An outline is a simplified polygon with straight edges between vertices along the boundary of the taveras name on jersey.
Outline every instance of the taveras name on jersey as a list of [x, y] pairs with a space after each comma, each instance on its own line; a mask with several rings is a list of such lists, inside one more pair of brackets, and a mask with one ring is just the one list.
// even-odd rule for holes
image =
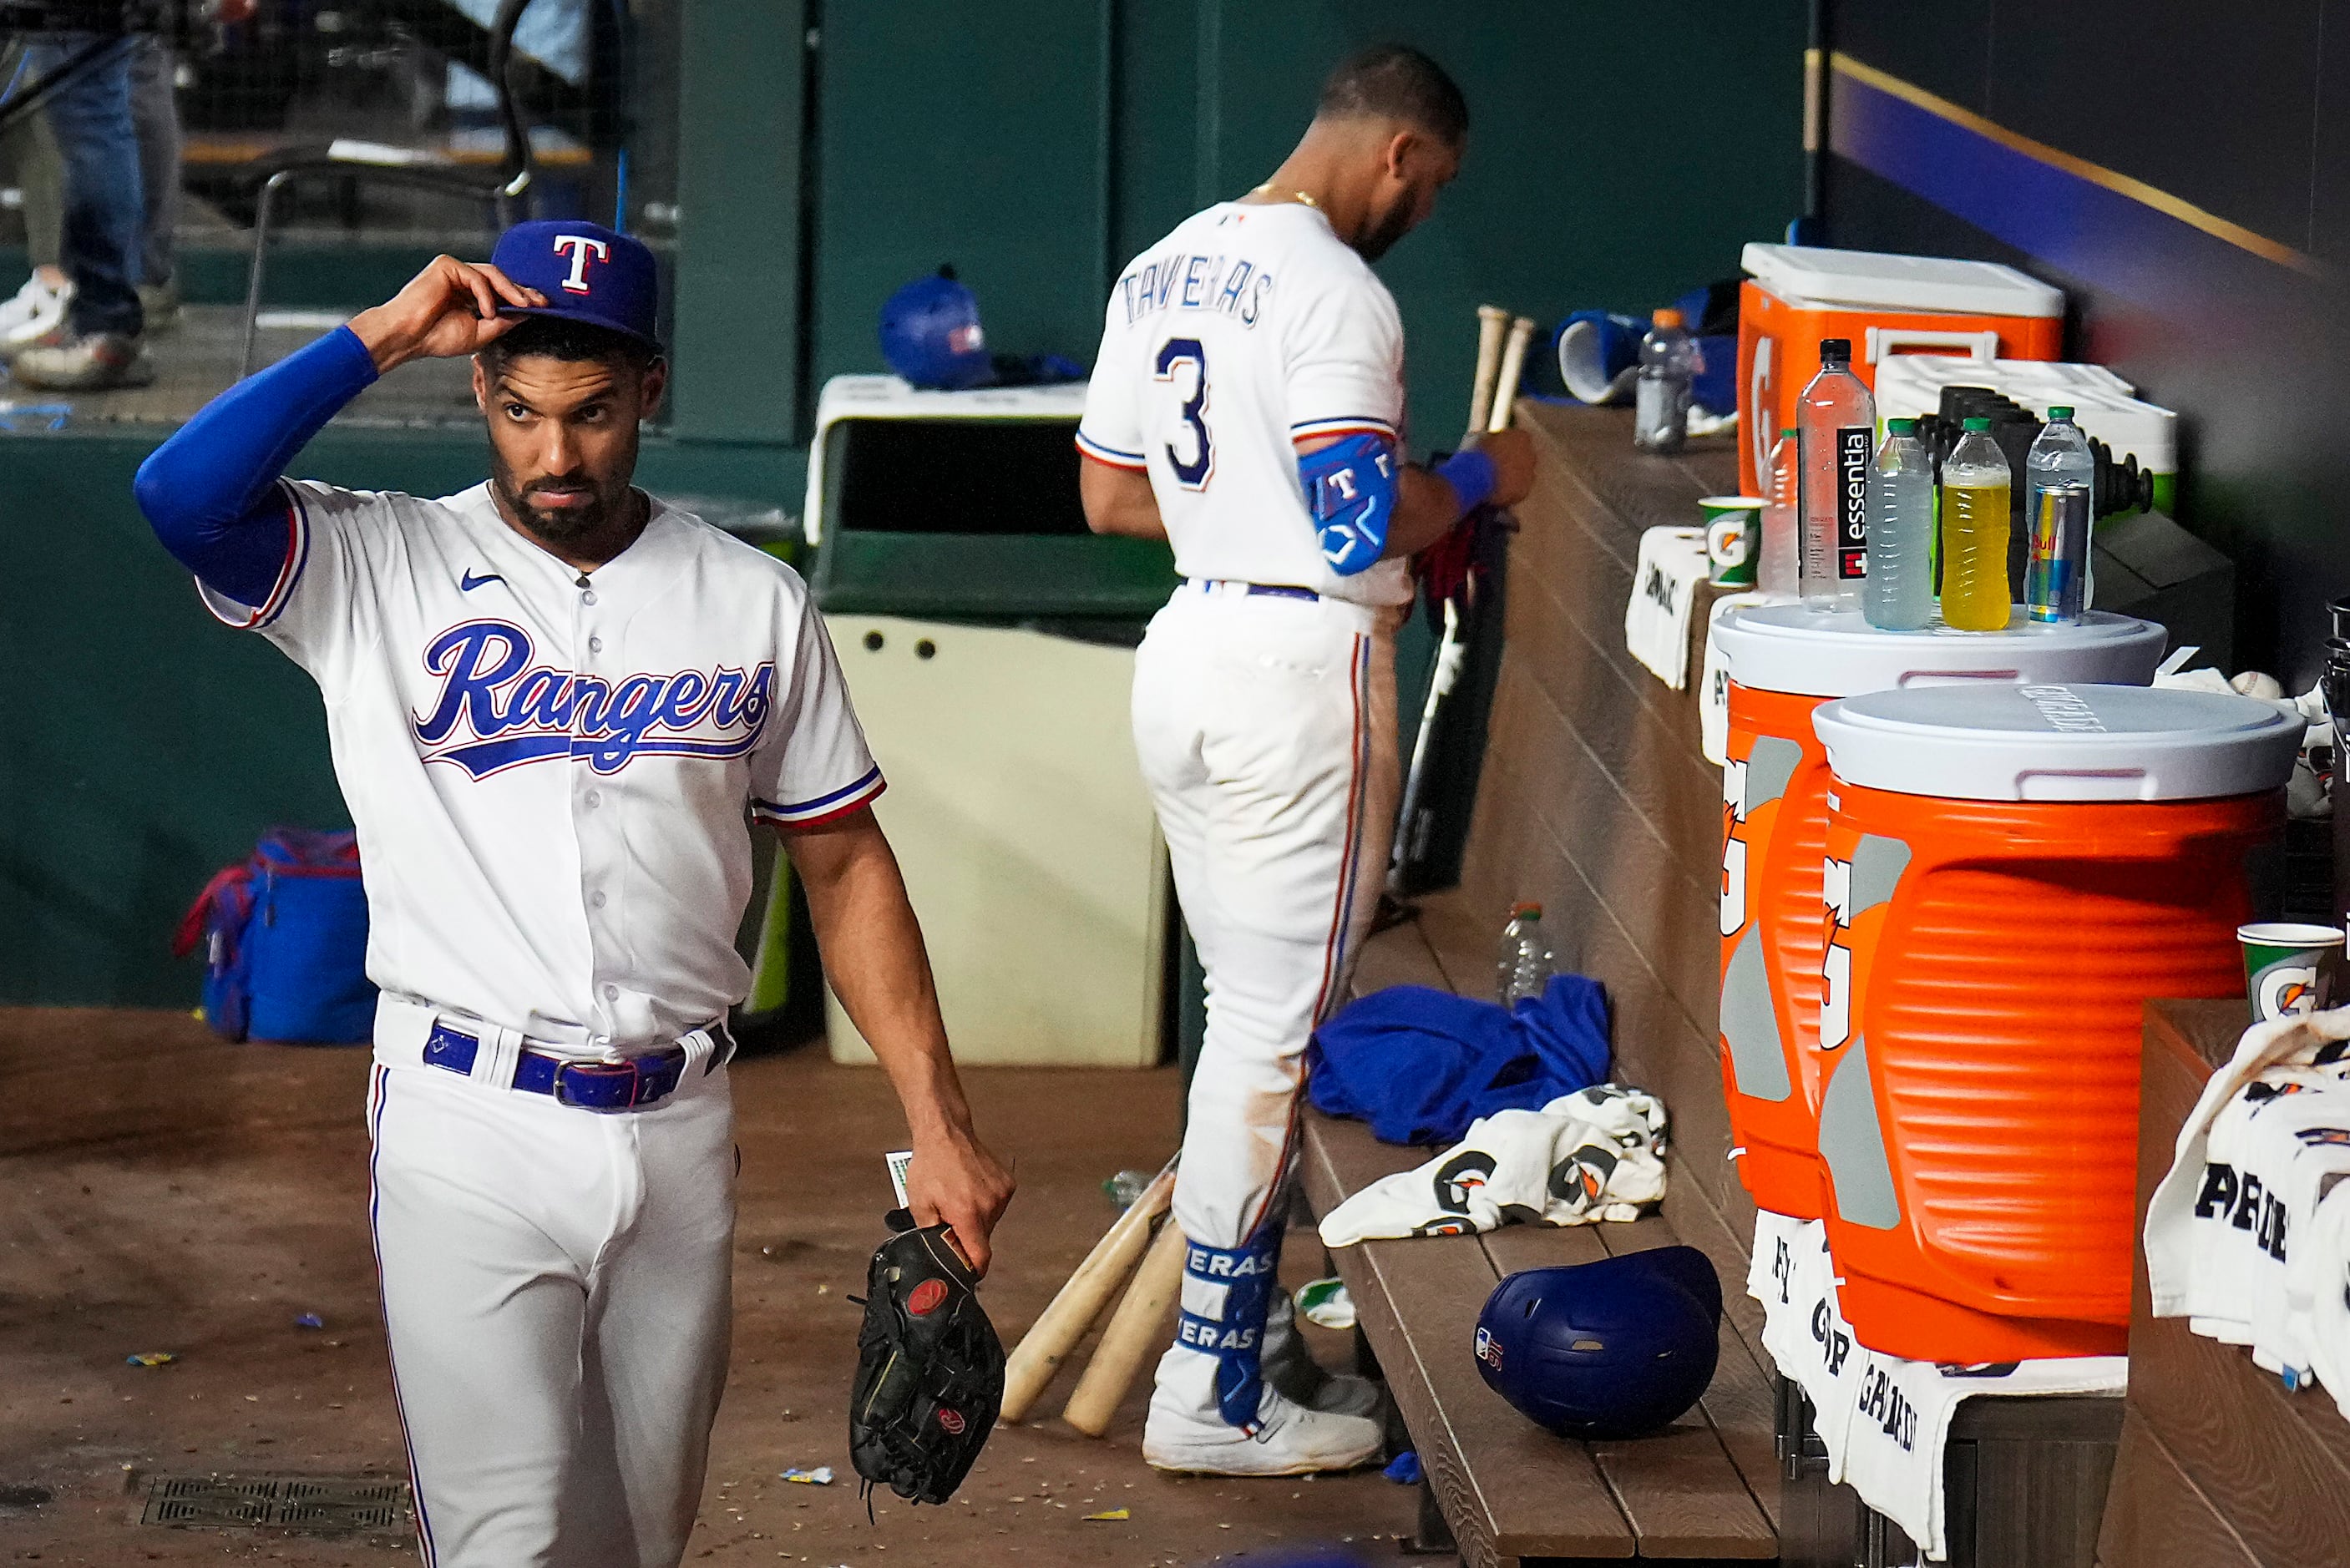
[[1367, 432], [1399, 441], [1403, 419], [1403, 338], [1395, 302], [1366, 262], [1336, 236], [1323, 213], [1301, 204], [1223, 202], [1193, 215], [1128, 265], [1112, 289], [1077, 442], [1089, 460], [1148, 473], [1182, 576], [1309, 588], [1326, 596], [1375, 606], [1408, 603], [1412, 589], [1405, 562], [1388, 560], [1354, 576], [1338, 575], [1325, 557], [1297, 468], [1296, 441]]

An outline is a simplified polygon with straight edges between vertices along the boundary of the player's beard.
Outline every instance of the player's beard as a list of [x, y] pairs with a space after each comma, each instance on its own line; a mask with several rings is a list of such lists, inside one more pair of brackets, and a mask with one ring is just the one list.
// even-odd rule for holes
[[1408, 202], [1399, 203], [1388, 212], [1379, 214], [1357, 237], [1353, 247], [1366, 261], [1375, 263], [1416, 225], [1415, 205]]
[[[534, 535], [552, 545], [570, 545], [607, 536], [630, 519], [635, 503], [628, 472], [602, 483], [586, 475], [542, 476], [519, 489], [510, 470], [493, 455], [492, 481], [498, 497], [509, 513], [525, 523]], [[592, 499], [585, 504], [554, 507], [534, 504], [530, 498], [536, 487], [557, 483], [567, 488], [582, 483], [592, 488]]]

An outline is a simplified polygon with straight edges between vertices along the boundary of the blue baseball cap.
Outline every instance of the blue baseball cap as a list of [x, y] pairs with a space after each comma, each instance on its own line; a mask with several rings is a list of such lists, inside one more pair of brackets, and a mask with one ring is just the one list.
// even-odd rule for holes
[[540, 220], [517, 223], [499, 237], [491, 263], [519, 286], [538, 290], [549, 301], [546, 306], [503, 306], [500, 314], [548, 317], [589, 324], [619, 332], [660, 352], [657, 336], [658, 281], [655, 256], [642, 242], [588, 221]]

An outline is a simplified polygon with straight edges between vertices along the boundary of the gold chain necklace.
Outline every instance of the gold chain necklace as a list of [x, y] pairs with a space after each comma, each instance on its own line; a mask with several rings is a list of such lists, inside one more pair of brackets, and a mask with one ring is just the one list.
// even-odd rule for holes
[[[1319, 202], [1305, 191], [1294, 189], [1281, 196], [1281, 200], [1295, 202], [1310, 209], [1319, 210]], [[1274, 191], [1270, 182], [1253, 189], [1251, 194], [1264, 194]]]

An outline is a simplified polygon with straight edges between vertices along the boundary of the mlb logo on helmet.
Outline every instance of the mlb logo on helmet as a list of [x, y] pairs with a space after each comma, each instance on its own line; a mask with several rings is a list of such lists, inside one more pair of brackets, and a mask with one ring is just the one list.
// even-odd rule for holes
[[551, 317], [598, 326], [630, 337], [658, 351], [658, 269], [651, 251], [641, 242], [596, 223], [571, 220], [539, 220], [516, 224], [501, 236], [492, 254], [491, 263], [518, 285], [537, 290], [548, 299], [546, 306], [503, 307], [501, 314]]
[[1489, 1328], [1481, 1325], [1475, 1333], [1474, 1354], [1479, 1361], [1486, 1363], [1498, 1371], [1502, 1366], [1503, 1353], [1500, 1345], [1494, 1339]]

